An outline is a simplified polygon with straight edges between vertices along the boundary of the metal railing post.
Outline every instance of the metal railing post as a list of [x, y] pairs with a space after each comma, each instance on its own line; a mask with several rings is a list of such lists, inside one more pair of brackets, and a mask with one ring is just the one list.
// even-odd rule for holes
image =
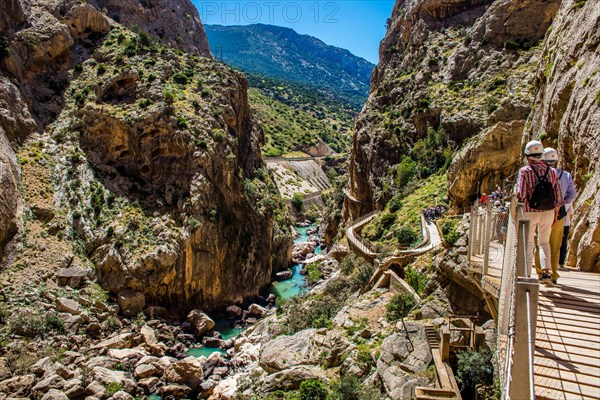
[[477, 205], [474, 206], [473, 220], [471, 221], [472, 239], [472, 247], [473, 245], [472, 255], [478, 255], [478, 251], [479, 244], [478, 229], [479, 209]]
[[[527, 255], [527, 248], [528, 244], [527, 242], [529, 235], [530, 219], [521, 219], [518, 221], [517, 236], [517, 254], [516, 277], [529, 277], [531, 272], [528, 264]], [[529, 264], [531, 261], [529, 259]]]
[[512, 367], [510, 372], [511, 376], [510, 399], [535, 399], [534, 367], [533, 363], [534, 357], [536, 324], [538, 310], [539, 284], [536, 278], [518, 277], [516, 290], [515, 305], [515, 313], [514, 320], [515, 332]]
[[484, 261], [482, 273], [484, 276], [487, 274], [489, 265], [489, 257], [491, 237], [492, 210], [492, 204], [488, 202], [486, 209], [486, 215], [484, 243]]
[[472, 259], [474, 244], [475, 238], [475, 234], [474, 234], [476, 230], [475, 227], [477, 216], [477, 210], [476, 206], [473, 206], [471, 210], [470, 220], [469, 224], [470, 224], [469, 238], [468, 249], [468, 260], [471, 261]]

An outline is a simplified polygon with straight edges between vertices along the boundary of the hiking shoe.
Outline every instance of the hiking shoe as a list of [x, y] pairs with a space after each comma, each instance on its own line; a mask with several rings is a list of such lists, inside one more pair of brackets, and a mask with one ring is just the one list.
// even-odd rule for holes
[[553, 285], [556, 285], [557, 283], [557, 279], [552, 279], [551, 281]]
[[549, 274], [547, 273], [543, 273], [539, 278], [539, 282], [545, 284], [551, 283], [551, 278]]

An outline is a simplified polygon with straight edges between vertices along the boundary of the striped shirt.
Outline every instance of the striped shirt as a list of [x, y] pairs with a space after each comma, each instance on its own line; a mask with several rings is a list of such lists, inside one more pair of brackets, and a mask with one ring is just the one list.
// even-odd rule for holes
[[[554, 209], [558, 208], [564, 204], [559, 178], [555, 169], [550, 167], [542, 161], [532, 161], [526, 166], [522, 167], [519, 171], [517, 186], [517, 199], [521, 202], [525, 204], [525, 212], [540, 212], [544, 210], [536, 210], [530, 208], [528, 199], [530, 198], [538, 181], [536, 174], [541, 177], [546, 173], [546, 169], [550, 168], [547, 175], [548, 180], [551, 182], [554, 192]], [[535, 167], [535, 172], [531, 169]]]

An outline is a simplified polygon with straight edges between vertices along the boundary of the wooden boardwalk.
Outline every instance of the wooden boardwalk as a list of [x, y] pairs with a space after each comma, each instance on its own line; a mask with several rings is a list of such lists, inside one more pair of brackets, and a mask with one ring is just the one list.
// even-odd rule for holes
[[534, 362], [536, 396], [540, 399], [600, 399], [600, 274], [586, 273], [573, 270], [558, 271], [561, 276], [556, 286], [552, 288], [541, 285], [540, 291]]
[[[555, 287], [540, 285], [540, 291], [534, 359], [534, 370], [536, 395], [538, 399], [566, 400], [587, 399], [600, 399], [600, 274], [582, 272], [571, 269], [559, 270], [561, 277]], [[501, 263], [490, 262], [488, 274], [484, 279], [484, 288], [494, 297], [498, 296], [501, 273]], [[480, 273], [483, 260], [478, 257], [473, 257], [471, 269]]]

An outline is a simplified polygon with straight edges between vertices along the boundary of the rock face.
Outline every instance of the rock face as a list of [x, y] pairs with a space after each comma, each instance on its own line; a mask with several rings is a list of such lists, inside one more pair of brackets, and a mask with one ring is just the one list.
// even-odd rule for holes
[[99, 9], [104, 9], [110, 18], [131, 28], [139, 26], [155, 38], [169, 46], [177, 48], [189, 53], [194, 53], [204, 57], [212, 57], [206, 35], [197, 10], [190, 0], [177, 1], [141, 0], [131, 0], [127, 1], [117, 0], [93, 0], [89, 2]]
[[0, 70], [0, 185], [2, 189], [0, 193], [0, 261], [2, 260], [4, 245], [13, 237], [17, 230], [18, 185], [20, 180], [20, 170], [15, 153], [18, 143], [26, 136], [34, 131], [37, 126], [29, 111], [26, 103], [18, 89], [10, 80], [3, 76]]
[[529, 137], [538, 138], [544, 133], [549, 143], [556, 141], [562, 167], [573, 174], [579, 195], [574, 205], [576, 212], [574, 222], [571, 227], [572, 235], [567, 265], [576, 266], [582, 270], [600, 272], [600, 198], [599, 194], [600, 170], [600, 144], [598, 140], [600, 133], [600, 57], [598, 53], [600, 13], [597, 3], [589, 2], [583, 4], [572, 1], [563, 1], [551, 28], [548, 32], [536, 78], [538, 86], [535, 102], [537, 106], [531, 116], [531, 125], [524, 132]]
[[[198, 14], [191, 2], [127, 1], [98, 0], [86, 2], [67, 0], [41, 3], [17, 0], [0, 5], [1, 31], [11, 47], [0, 58], [0, 174], [3, 190], [0, 196], [0, 247], [17, 232], [19, 167], [14, 154], [17, 145], [37, 129], [52, 152], [52, 162], [65, 168], [53, 200], [69, 215], [56, 223], [71, 227], [84, 239], [87, 255], [96, 263], [99, 282], [114, 294], [130, 289], [146, 295], [146, 301], [190, 309], [197, 305], [209, 309], [255, 296], [270, 280], [271, 274], [287, 266], [292, 242], [275, 220], [275, 211], [284, 207], [270, 196], [272, 184], [261, 159], [262, 132], [252, 119], [247, 102], [247, 83], [243, 76], [213, 62]], [[135, 33], [119, 24], [140, 31]]]

